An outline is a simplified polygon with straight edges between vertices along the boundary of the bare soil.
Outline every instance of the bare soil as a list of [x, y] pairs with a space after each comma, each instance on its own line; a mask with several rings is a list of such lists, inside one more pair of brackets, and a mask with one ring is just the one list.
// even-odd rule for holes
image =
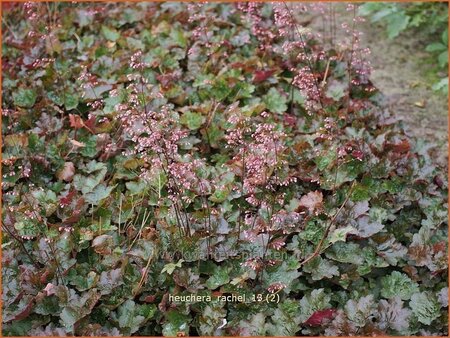
[[371, 47], [371, 60], [373, 69], [371, 81], [387, 96], [390, 108], [404, 123], [406, 129], [413, 135], [441, 145], [447, 144], [448, 130], [448, 101], [445, 95], [435, 91], [431, 88], [433, 84], [430, 74], [433, 70], [433, 65], [427, 63], [429, 56], [424, 50], [427, 42], [418, 40], [410, 31], [393, 40], [387, 40], [386, 35], [382, 28], [372, 25], [368, 22], [362, 23], [363, 43]]

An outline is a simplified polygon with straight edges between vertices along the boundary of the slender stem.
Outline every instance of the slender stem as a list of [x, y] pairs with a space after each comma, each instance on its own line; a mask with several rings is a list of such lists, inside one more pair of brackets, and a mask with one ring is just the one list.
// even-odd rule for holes
[[355, 185], [355, 181], [354, 181], [351, 186], [348, 193], [346, 198], [338, 210], [330, 221], [324, 233], [314, 252], [308, 257], [299, 264], [303, 265], [307, 263], [314, 258], [319, 255], [324, 242], [327, 236], [332, 225], [348, 201], [353, 191]]
[[352, 41], [350, 55], [350, 59], [348, 62], [348, 88], [347, 101], [346, 110], [348, 114], [348, 112], [350, 104], [350, 99], [352, 86], [351, 69], [353, 61], [354, 54], [355, 38], [355, 23], [356, 11], [356, 7], [354, 7], [353, 10], [352, 31]]
[[38, 264], [27, 250], [23, 242], [17, 235], [13, 233], [11, 229], [8, 228], [2, 221], [2, 228], [6, 230], [10, 235], [11, 236], [18, 242], [21, 247], [23, 251], [28, 257], [32, 263], [36, 268], [40, 268]]
[[[301, 32], [299, 28], [296, 20], [289, 7], [285, 1], [284, 3], [294, 25], [296, 31], [300, 39], [301, 45], [306, 58], [307, 66], [314, 79], [314, 83], [318, 92], [320, 93], [320, 87], [316, 77], [315, 78], [314, 73], [310, 58], [311, 54], [307, 51], [306, 47], [306, 43]], [[321, 107], [322, 110], [323, 108], [322, 100], [319, 96], [319, 103]]]
[[239, 211], [238, 230], [238, 239], [239, 241], [241, 231], [242, 221], [242, 200], [244, 193], [245, 170], [245, 145], [243, 149], [242, 160], [242, 170], [241, 189], [241, 194], [239, 204]]
[[[49, 239], [43, 230], [40, 226], [40, 222], [38, 222], [39, 226], [40, 229], [42, 234], [45, 238], [46, 239], [53, 256], [56, 265], [57, 271], [60, 275], [62, 282], [64, 283], [63, 273], [62, 272], [60, 264], [57, 258], [56, 251], [55, 247], [53, 246], [53, 242]], [[31, 212], [34, 214], [36, 219], [37, 219], [41, 218], [39, 216], [34, 209]], [[25, 194], [22, 196], [26, 199], [30, 206], [32, 205], [29, 200], [27, 196]], [[48, 225], [45, 219], [43, 219], [44, 222], [48, 229]], [[58, 278], [57, 276], [57, 281], [59, 281]]]

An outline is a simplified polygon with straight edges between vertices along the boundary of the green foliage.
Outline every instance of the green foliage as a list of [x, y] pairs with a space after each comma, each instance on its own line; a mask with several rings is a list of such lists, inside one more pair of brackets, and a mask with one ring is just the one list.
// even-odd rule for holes
[[206, 285], [209, 289], [213, 290], [229, 282], [230, 280], [229, 275], [226, 268], [224, 267], [215, 267], [214, 270], [213, 274], [211, 276], [207, 281], [206, 279]]
[[188, 129], [195, 130], [199, 129], [204, 122], [205, 119], [200, 114], [191, 112], [187, 112], [182, 115], [182, 116], [180, 120], [181, 123], [187, 125]]
[[301, 321], [299, 314], [301, 310], [300, 304], [295, 301], [287, 300], [287, 301], [280, 303], [275, 310], [270, 323], [266, 324], [267, 334], [271, 336], [295, 336], [299, 330]]
[[123, 328], [126, 334], [131, 334], [139, 330], [143, 323], [153, 317], [156, 311], [156, 306], [153, 304], [149, 304], [137, 305], [133, 300], [128, 300], [121, 304], [117, 310], [117, 320], [120, 328]]
[[437, 300], [435, 296], [427, 292], [421, 293], [416, 293], [412, 295], [410, 304], [413, 313], [417, 318], [420, 322], [426, 325], [429, 325], [436, 319], [440, 316], [440, 309], [441, 307]]
[[417, 283], [413, 282], [406, 274], [401, 273], [397, 271], [394, 271], [388, 276], [383, 277], [381, 280], [381, 295], [386, 298], [398, 297], [403, 300], [407, 300], [411, 298], [412, 294], [413, 294], [419, 290]]
[[286, 111], [287, 109], [287, 98], [281, 93], [276, 89], [272, 87], [268, 92], [263, 98], [264, 103], [265, 103], [268, 110], [275, 113], [282, 113]]
[[164, 272], [170, 275], [174, 272], [176, 268], [181, 268], [182, 264], [185, 261], [181, 259], [176, 263], [170, 263], [166, 264], [161, 272], [164, 273]]
[[13, 96], [14, 104], [19, 107], [30, 108], [35, 104], [37, 96], [36, 92], [34, 90], [30, 89], [19, 88], [17, 91], [13, 93]]

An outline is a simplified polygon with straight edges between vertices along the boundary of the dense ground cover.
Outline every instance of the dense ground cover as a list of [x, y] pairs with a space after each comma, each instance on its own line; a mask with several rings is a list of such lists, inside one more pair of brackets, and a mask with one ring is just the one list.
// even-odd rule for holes
[[[200, 4], [160, 3], [110, 4], [44, 3], [8, 6], [3, 18], [3, 135], [2, 180], [3, 200], [2, 240], [3, 334], [8, 335], [421, 335], [447, 334], [447, 179], [444, 171], [432, 162], [437, 150], [432, 145], [408, 138], [392, 114], [383, 107], [383, 95], [370, 82], [370, 64], [355, 27], [359, 19], [343, 27], [348, 36], [342, 41], [320, 36], [298, 25], [294, 19], [304, 11], [325, 12], [323, 5], [289, 7], [284, 4]], [[172, 297], [192, 294], [212, 297], [210, 301], [176, 302]], [[246, 295], [246, 302], [217, 300], [219, 295]]]

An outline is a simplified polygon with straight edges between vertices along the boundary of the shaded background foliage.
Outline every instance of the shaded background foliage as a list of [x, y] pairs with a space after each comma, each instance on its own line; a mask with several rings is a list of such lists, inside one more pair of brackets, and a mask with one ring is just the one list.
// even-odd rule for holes
[[[3, 65], [2, 231], [3, 335], [327, 335], [447, 335], [447, 181], [444, 171], [432, 161], [438, 150], [424, 141], [407, 138], [396, 118], [383, 107], [383, 96], [368, 80], [370, 68], [354, 28], [349, 27], [346, 41], [332, 42], [294, 24], [292, 12], [324, 12], [320, 4], [298, 6], [291, 10], [282, 4], [211, 4], [191, 5], [175, 3], [93, 4], [46, 3], [9, 6], [4, 14]], [[171, 303], [168, 295], [191, 295], [246, 294], [279, 295], [280, 302], [225, 302]]]
[[410, 31], [420, 39], [426, 41], [425, 51], [430, 53], [432, 62], [435, 64], [434, 71], [436, 79], [432, 86], [433, 90], [440, 91], [447, 96], [448, 90], [448, 76], [447, 72], [448, 58], [448, 4], [443, 2], [434, 4], [426, 2], [404, 3], [391, 3], [373, 2], [371, 3], [366, 3], [359, 8], [359, 14], [368, 18], [373, 24], [380, 24], [385, 27], [388, 38], [393, 40], [402, 38], [403, 33]]

